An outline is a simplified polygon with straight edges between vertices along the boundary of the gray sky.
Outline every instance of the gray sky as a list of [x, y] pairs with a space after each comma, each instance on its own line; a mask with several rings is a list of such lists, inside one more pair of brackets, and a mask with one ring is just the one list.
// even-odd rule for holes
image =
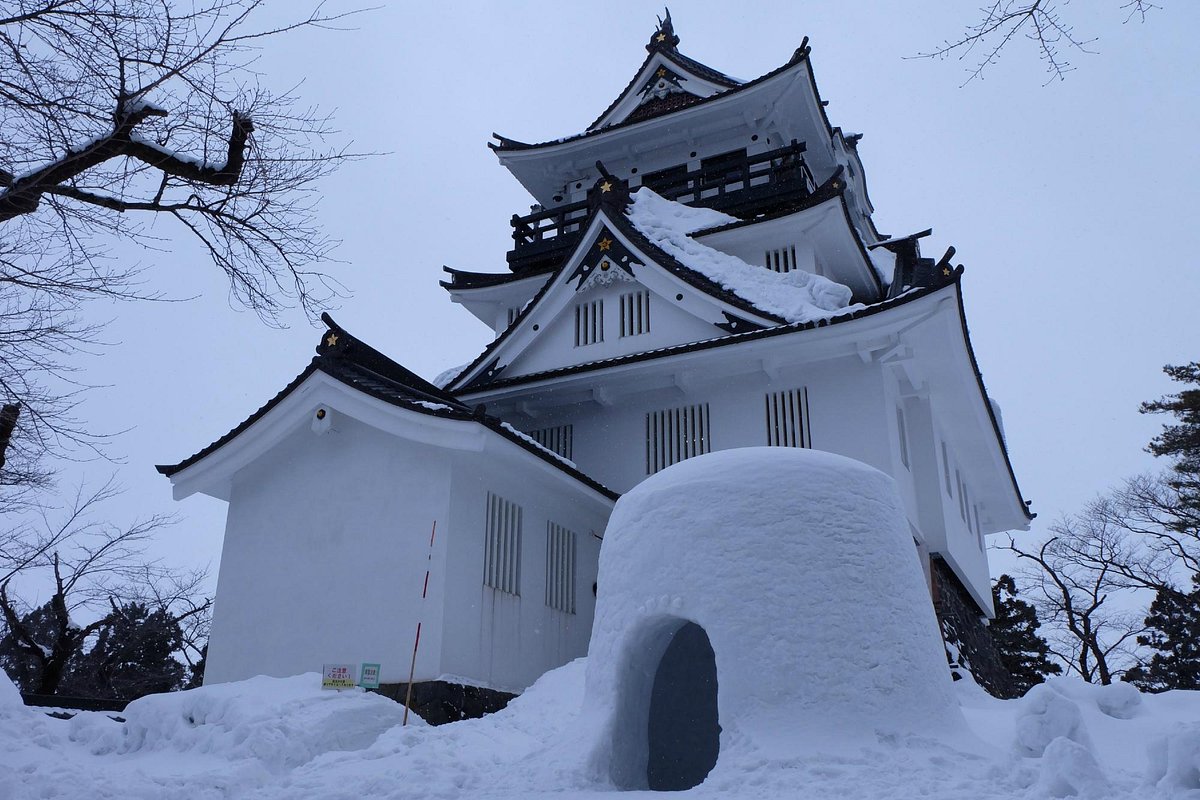
[[[1142, 449], [1163, 421], [1137, 415], [1137, 404], [1172, 389], [1160, 366], [1200, 358], [1200, 271], [1196, 267], [1197, 146], [1200, 3], [1166, 0], [1146, 24], [1123, 23], [1122, 0], [1095, 0], [1063, 6], [1099, 55], [1069, 54], [1078, 70], [1048, 87], [1032, 44], [1016, 40], [984, 80], [959, 88], [967, 76], [964, 62], [905, 59], [959, 33], [976, 14], [974, 2], [930, 0], [926, 2], [672, 3], [681, 51], [733, 76], [750, 79], [784, 63], [807, 34], [814, 68], [832, 123], [866, 135], [860, 145], [878, 229], [894, 235], [934, 227], [923, 249], [935, 258], [952, 243], [966, 268], [964, 291], [972, 337], [989, 390], [1003, 407], [1010, 454], [1023, 490], [1039, 514], [1034, 531], [1123, 477], [1156, 465]], [[475, 357], [491, 333], [438, 287], [442, 266], [501, 272], [510, 242], [508, 218], [532, 202], [485, 146], [492, 131], [533, 142], [581, 131], [617, 96], [641, 62], [660, 7], [652, 2], [394, 4], [361, 17], [358, 31], [302, 33], [272, 42], [259, 65], [268, 86], [298, 86], [300, 96], [336, 113], [337, 125], [359, 150], [389, 154], [348, 166], [324, 184], [322, 215], [327, 231], [345, 242], [330, 270], [353, 293], [331, 312], [349, 330], [426, 377]], [[109, 510], [118, 519], [160, 511], [178, 511], [184, 521], [163, 534], [155, 552], [179, 563], [217, 566], [226, 504], [199, 496], [177, 504], [153, 464], [177, 462], [223, 434], [277, 392], [307, 364], [320, 333], [296, 313], [280, 331], [230, 307], [222, 278], [191, 243], [184, 241], [146, 273], [148, 284], [188, 303], [94, 306], [117, 347], [83, 363], [86, 378], [108, 387], [90, 393], [80, 413], [96, 430], [128, 430], [111, 448], [123, 464], [73, 464], [63, 470], [63, 487], [85, 476], [96, 482], [115, 469], [128, 492]], [[155, 232], [174, 235], [164, 219]]]

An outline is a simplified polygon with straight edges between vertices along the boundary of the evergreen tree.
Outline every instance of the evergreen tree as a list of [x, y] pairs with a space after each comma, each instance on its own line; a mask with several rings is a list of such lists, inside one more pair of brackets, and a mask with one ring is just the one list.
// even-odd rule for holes
[[190, 666], [189, 673], [189, 678], [183, 689], [192, 689], [197, 688], [203, 685], [203, 681], [207, 656], [207, 643], [201, 648], [200, 659]]
[[1043, 682], [1046, 675], [1062, 673], [1061, 666], [1048, 659], [1048, 644], [1036, 632], [1040, 624], [1034, 606], [1018, 598], [1015, 582], [1011, 576], [1001, 575], [992, 587], [996, 616], [988, 629], [1000, 655], [1001, 662], [1011, 675], [1019, 693], [1023, 694], [1035, 685]]
[[19, 621], [26, 637], [22, 637], [9, 626], [0, 642], [0, 665], [22, 692], [39, 694], [44, 663], [32, 654], [30, 648], [37, 648], [42, 654], [52, 654], [59, 639], [59, 632], [53, 611], [48, 603], [23, 615]]
[[1142, 403], [1141, 413], [1167, 413], [1176, 416], [1178, 424], [1164, 426], [1163, 431], [1151, 441], [1148, 450], [1156, 456], [1167, 456], [1173, 460], [1174, 475], [1171, 484], [1179, 491], [1187, 511], [1200, 512], [1200, 361], [1180, 366], [1165, 365], [1164, 372], [1175, 381], [1190, 387], [1152, 402]]
[[1123, 678], [1145, 691], [1158, 692], [1173, 689], [1200, 689], [1200, 573], [1192, 577], [1194, 589], [1186, 595], [1168, 588], [1160, 589], [1150, 608], [1149, 616], [1144, 620], [1148, 630], [1146, 634], [1138, 637], [1138, 643], [1156, 651], [1148, 663], [1129, 670]]
[[7, 584], [0, 584], [0, 609], [5, 623], [6, 633], [0, 641], [0, 662], [23, 692], [49, 695], [58, 693], [64, 677], [69, 671], [91, 635], [107, 623], [107, 617], [82, 627], [75, 623], [62, 593], [57, 593], [44, 605], [21, 615], [7, 594]]
[[86, 653], [73, 662], [71, 671], [64, 681], [61, 693], [75, 696], [113, 698], [132, 700], [147, 694], [171, 691], [182, 687], [186, 679], [186, 668], [172, 656], [182, 645], [182, 634], [178, 621], [165, 609], [150, 609], [146, 604], [131, 602], [114, 608], [108, 623], [100, 629], [95, 645]]

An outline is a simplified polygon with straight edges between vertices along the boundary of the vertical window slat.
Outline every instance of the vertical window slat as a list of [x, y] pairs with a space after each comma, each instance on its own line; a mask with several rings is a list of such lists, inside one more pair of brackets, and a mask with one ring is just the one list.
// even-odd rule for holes
[[546, 540], [546, 579], [545, 602], [548, 607], [570, 614], [575, 614], [576, 577], [575, 568], [576, 534], [562, 526], [548, 521]]
[[805, 435], [803, 447], [813, 448], [813, 442], [811, 430], [811, 414], [809, 406], [807, 386], [803, 390], [803, 405], [802, 412], [803, 428]]
[[765, 394], [765, 415], [766, 438], [768, 446], [805, 447], [810, 446], [805, 427], [807, 423], [807, 396], [806, 389], [799, 388]]
[[953, 497], [953, 492], [949, 458], [946, 443], [942, 440], [941, 448], [944, 476], [945, 490], [948, 496]]
[[788, 245], [777, 249], [765, 251], [765, 265], [767, 269], [779, 273], [786, 273], [798, 268], [796, 249], [795, 245]]
[[711, 451], [710, 418], [708, 403], [650, 412], [646, 416], [646, 474], [653, 474], [675, 463]]
[[621, 314], [620, 333], [621, 337], [641, 335], [650, 332], [649, 307], [649, 290], [641, 290], [620, 295], [620, 310]]
[[505, 593], [519, 595], [520, 577], [521, 530], [522, 510], [520, 506], [489, 492], [487, 496], [486, 509], [484, 584]]
[[575, 308], [575, 347], [590, 345], [604, 341], [604, 326], [603, 299], [599, 299], [577, 304]]
[[537, 429], [528, 432], [528, 435], [545, 448], [569, 460], [573, 458], [573, 423], [563, 425]]

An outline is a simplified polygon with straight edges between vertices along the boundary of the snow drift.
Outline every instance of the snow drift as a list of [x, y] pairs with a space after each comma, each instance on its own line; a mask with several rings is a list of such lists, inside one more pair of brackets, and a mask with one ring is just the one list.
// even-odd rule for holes
[[[92, 753], [193, 752], [215, 755], [231, 761], [252, 759], [275, 774], [308, 762], [322, 753], [339, 750], [359, 750], [368, 747], [384, 732], [402, 723], [403, 707], [385, 697], [360, 690], [322, 691], [318, 672], [283, 678], [260, 676], [244, 681], [208, 685], [192, 691], [151, 695], [132, 702], [123, 714], [127, 721], [123, 726], [95, 725], [95, 716], [81, 716], [73, 725], [75, 738], [88, 741]], [[79, 729], [88, 725], [87, 734]], [[416, 724], [425, 725], [418, 717]]]

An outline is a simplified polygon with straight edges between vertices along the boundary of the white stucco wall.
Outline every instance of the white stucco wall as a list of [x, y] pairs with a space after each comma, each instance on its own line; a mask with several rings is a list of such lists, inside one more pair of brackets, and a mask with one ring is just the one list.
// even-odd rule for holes
[[[612, 504], [566, 489], [559, 477], [534, 470], [518, 470], [501, 461], [458, 454], [453, 465], [450, 522], [453, 534], [448, 541], [445, 600], [446, 609], [441, 661], [443, 672], [495, 688], [515, 691], [525, 688], [545, 671], [586, 654], [595, 603], [592, 587], [596, 577], [600, 539]], [[484, 585], [486, 504], [489, 491], [522, 507], [519, 596]], [[570, 614], [548, 607], [545, 602], [547, 522], [556, 523], [576, 533], [576, 613]]]
[[[442, 450], [391, 437], [340, 414], [331, 431], [318, 437], [304, 424], [266, 455], [235, 475], [222, 555], [206, 673], [206, 683], [243, 679], [258, 674], [282, 676], [320, 669], [322, 663], [381, 662], [383, 681], [407, 680], [432, 520], [445, 519], [449, 500], [450, 459]], [[440, 584], [435, 580], [423, 612], [426, 628], [417, 674], [432, 677], [439, 673]]]
[[737, 375], [707, 374], [700, 370], [681, 387], [666, 375], [655, 384], [647, 380], [644, 390], [635, 395], [623, 394], [609, 406], [591, 400], [566, 405], [535, 418], [523, 417], [514, 422], [527, 429], [573, 424], [574, 446], [573, 457], [583, 471], [617, 491], [626, 491], [646, 478], [646, 413], [699, 403], [709, 404], [712, 451], [767, 444], [764, 396], [769, 392], [807, 387], [813, 447], [849, 456], [893, 475], [894, 469], [890, 429], [882, 411], [885, 400], [882, 374], [878, 364], [866, 364], [855, 355], [778, 370], [773, 376], [759, 370]]
[[[209, 684], [263, 674], [282, 676], [320, 669], [322, 663], [380, 662], [383, 682], [407, 682], [417, 622], [423, 623], [415, 673], [416, 680], [451, 679], [508, 690], [521, 690], [547, 670], [585, 654], [591, 625], [600, 533], [606, 524], [611, 502], [510, 441], [471, 422], [449, 423], [477, 431], [479, 449], [452, 449], [419, 443], [373, 428], [334, 409], [334, 428], [321, 436], [299, 423], [279, 444], [234, 475], [206, 675]], [[519, 504], [524, 509], [520, 597], [483, 586], [487, 492]], [[576, 532], [576, 609], [573, 615], [545, 606], [547, 521]], [[427, 596], [421, 600], [427, 566], [431, 572]], [[436, 519], [437, 533], [430, 559], [430, 533]]]
[[[619, 280], [609, 285], [590, 287], [570, 294], [565, 305], [551, 313], [551, 309], [535, 310], [526, 321], [526, 325], [538, 324], [540, 333], [511, 362], [504, 372], [506, 376], [529, 374], [548, 369], [606, 359], [719, 336], [722, 332], [688, 309], [688, 305], [700, 306], [695, 293], [689, 290], [682, 301], [675, 299], [679, 288], [670, 279], [655, 273], [654, 268], [648, 266], [639, 268], [637, 274], [655, 284], [653, 289], [638, 281]], [[620, 296], [625, 293], [650, 290], [649, 333], [623, 337], [620, 333], [621, 315]], [[581, 346], [575, 346], [575, 308], [578, 303], [589, 303], [602, 301], [604, 309], [604, 341]], [[704, 312], [719, 319], [709, 303], [705, 303]]]

